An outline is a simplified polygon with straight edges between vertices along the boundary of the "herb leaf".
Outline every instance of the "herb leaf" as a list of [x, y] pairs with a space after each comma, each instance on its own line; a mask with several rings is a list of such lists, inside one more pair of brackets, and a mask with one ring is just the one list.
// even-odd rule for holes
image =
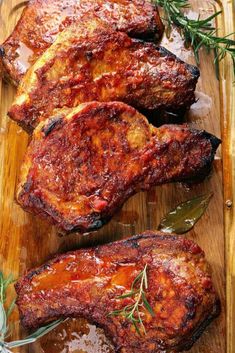
[[235, 76], [235, 39], [227, 38], [235, 34], [233, 33], [223, 37], [218, 37], [216, 34], [216, 30], [212, 23], [213, 19], [220, 15], [222, 11], [219, 11], [208, 17], [201, 20], [199, 14], [197, 19], [191, 19], [184, 14], [183, 10], [190, 7], [188, 0], [151, 0], [163, 8], [168, 26], [167, 31], [168, 34], [173, 24], [180, 28], [182, 34], [185, 40], [186, 44], [192, 46], [197, 64], [199, 64], [200, 59], [199, 56], [199, 51], [203, 46], [209, 53], [212, 49], [216, 55], [214, 61], [216, 69], [218, 70], [218, 63], [226, 57], [226, 55], [230, 55], [233, 64], [234, 74]]
[[[108, 316], [124, 316], [127, 320], [131, 322], [135, 329], [138, 334], [141, 335], [140, 326], [145, 335], [146, 333], [145, 327], [142, 319], [142, 315], [141, 308], [143, 307], [153, 316], [155, 315], [153, 310], [147, 300], [145, 290], [149, 289], [148, 288], [147, 273], [147, 263], [144, 268], [137, 276], [134, 280], [132, 284], [130, 292], [126, 294], [117, 297], [117, 299], [132, 298], [135, 300], [134, 304], [130, 304], [119, 310], [114, 311], [109, 313]], [[136, 288], [137, 286], [138, 284], [138, 288]]]
[[6, 314], [7, 319], [11, 314], [14, 309], [16, 301], [16, 299], [13, 299], [11, 303], [7, 309]]
[[7, 322], [5, 310], [3, 305], [0, 301], [0, 340], [2, 340], [4, 338], [7, 331]]
[[5, 302], [6, 298], [6, 293], [8, 286], [14, 282], [14, 280], [12, 275], [11, 273], [8, 277], [4, 278], [3, 274], [0, 270], [0, 302], [3, 304]]
[[144, 292], [142, 294], [142, 300], [145, 307], [151, 315], [151, 316], [155, 316], [155, 314], [152, 308], [148, 302], [146, 296]]
[[21, 346], [30, 344], [34, 342], [38, 339], [42, 337], [51, 331], [59, 325], [63, 320], [60, 319], [51, 323], [46, 326], [40, 328], [32, 334], [24, 339], [10, 342], [6, 344], [8, 348], [12, 348], [19, 347]]
[[187, 232], [194, 227], [194, 226], [204, 213], [213, 195], [212, 193], [206, 195], [202, 195], [193, 199], [180, 204], [174, 209], [169, 212], [162, 220], [159, 225], [158, 229], [165, 233], [170, 233], [183, 234]]
[[3, 342], [8, 330], [7, 323], [7, 314], [4, 307], [4, 303], [6, 300], [6, 293], [8, 286], [14, 282], [13, 277], [14, 276], [10, 275], [9, 276], [5, 278], [2, 272], [0, 270], [0, 343], [2, 343], [2, 340]]

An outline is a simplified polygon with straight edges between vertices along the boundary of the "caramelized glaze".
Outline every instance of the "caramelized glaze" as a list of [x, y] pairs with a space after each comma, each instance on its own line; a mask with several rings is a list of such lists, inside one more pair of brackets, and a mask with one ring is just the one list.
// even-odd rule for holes
[[84, 233], [103, 227], [130, 196], [142, 190], [148, 190], [154, 185], [178, 181], [188, 181], [203, 179], [210, 170], [215, 152], [220, 142], [217, 138], [203, 131], [191, 129], [184, 126], [166, 125], [156, 129], [148, 123], [147, 119], [133, 108], [120, 102], [113, 102], [105, 103], [91, 102], [70, 110], [62, 110], [55, 116], [39, 125], [34, 134], [23, 164], [17, 195], [17, 199], [21, 206], [26, 210], [44, 217], [57, 226], [61, 232], [68, 232], [79, 231]]
[[[185, 239], [150, 232], [145, 234], [125, 240], [94, 248], [80, 250], [59, 256], [37, 269], [30, 272], [17, 283], [16, 288], [18, 296], [17, 301], [22, 322], [25, 326], [32, 328], [59, 317], [83, 317], [103, 328], [107, 336], [111, 338], [116, 351], [123, 353], [161, 353], [173, 350], [177, 352], [190, 347], [209, 321], [218, 314], [218, 301], [212, 283], [210, 274], [202, 251], [197, 244]], [[146, 298], [154, 313], [152, 316], [143, 305], [140, 310], [146, 333], [144, 334], [143, 327], [139, 326], [140, 336], [134, 326], [124, 315], [112, 316], [110, 312], [123, 309], [127, 305], [133, 305], [138, 298], [138, 286], [136, 296], [120, 298], [120, 295], [125, 295], [130, 292], [133, 281], [147, 264], [147, 279], [148, 285], [145, 291]]]
[[[80, 23], [86, 21], [87, 17], [98, 18], [106, 23], [115, 29], [126, 32], [130, 35], [136, 37], [154, 39], [158, 39], [161, 35], [163, 31], [163, 26], [156, 7], [148, 0], [50, 0], [30, 0], [24, 10], [20, 19], [13, 32], [3, 44], [1, 47], [4, 54], [2, 59], [4, 67], [5, 73], [17, 85], [27, 70], [37, 59], [54, 41], [59, 32], [74, 22]], [[22, 66], [22, 58], [24, 63]]]
[[105, 26], [97, 20], [89, 20], [86, 24], [74, 25], [61, 32], [54, 44], [45, 52], [31, 68], [23, 79], [18, 89], [15, 101], [9, 111], [9, 116], [20, 124], [27, 130], [32, 131], [39, 122], [52, 115], [55, 109], [75, 107], [84, 102], [97, 101], [101, 102], [116, 101], [122, 101], [142, 111], [144, 110], [150, 115], [156, 110], [160, 113], [155, 115], [157, 125], [161, 112], [175, 113], [175, 117], [177, 121], [177, 113], [186, 111], [195, 100], [194, 92], [199, 75], [199, 71], [195, 66], [189, 65], [179, 59], [162, 47], [158, 47], [154, 44], [140, 41], [130, 38], [125, 33], [117, 32]]

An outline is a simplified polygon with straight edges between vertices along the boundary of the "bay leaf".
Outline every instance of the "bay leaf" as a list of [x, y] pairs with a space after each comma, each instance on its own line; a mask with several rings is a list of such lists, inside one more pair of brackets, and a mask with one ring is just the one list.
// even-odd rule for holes
[[212, 197], [213, 193], [208, 194], [199, 196], [190, 200], [188, 200], [180, 204], [174, 209], [169, 212], [161, 221], [158, 230], [159, 230], [165, 233], [170, 233], [183, 234], [187, 232], [194, 227], [194, 226], [204, 213], [205, 212]]

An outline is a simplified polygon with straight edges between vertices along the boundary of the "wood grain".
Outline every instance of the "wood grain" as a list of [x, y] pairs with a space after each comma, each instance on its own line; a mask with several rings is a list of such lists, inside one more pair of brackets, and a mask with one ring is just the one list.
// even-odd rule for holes
[[[226, 203], [227, 199], [233, 201], [235, 194], [235, 160], [234, 156], [235, 136], [235, 116], [234, 87], [232, 90], [232, 72], [231, 63], [227, 62], [221, 66], [222, 79], [219, 84], [215, 76], [213, 61], [213, 57], [202, 51], [201, 56], [201, 76], [197, 89], [198, 103], [193, 106], [187, 118], [188, 123], [199, 128], [203, 128], [220, 137], [222, 128], [223, 144], [221, 160], [221, 150], [217, 154], [212, 175], [204, 182], [189, 189], [183, 185], [179, 184], [157, 187], [146, 193], [140, 193], [131, 198], [109, 224], [99, 231], [86, 236], [72, 235], [61, 238], [56, 234], [55, 229], [37, 218], [24, 212], [16, 203], [14, 199], [15, 188], [21, 163], [28, 143], [28, 135], [5, 115], [12, 102], [15, 92], [14, 88], [4, 83], [0, 84], [1, 101], [0, 124], [0, 227], [1, 231], [0, 252], [0, 267], [6, 274], [12, 272], [16, 278], [29, 269], [42, 263], [58, 252], [63, 252], [67, 250], [110, 241], [141, 232], [147, 229], [156, 229], [162, 216], [179, 203], [194, 196], [213, 191], [214, 196], [205, 215], [187, 236], [198, 242], [204, 250], [213, 270], [213, 278], [222, 303], [222, 314], [206, 331], [189, 353], [235, 353], [235, 267], [233, 256], [235, 249], [235, 220], [233, 207], [227, 208]], [[0, 6], [0, 43], [10, 34], [22, 9], [11, 11], [21, 1], [17, 0], [3, 0]], [[185, 49], [177, 31], [173, 31], [172, 36], [173, 41], [164, 38], [163, 44], [188, 62], [194, 62], [192, 53]], [[224, 16], [218, 25], [227, 33], [232, 31], [234, 27], [232, 16], [232, 2], [224, 0], [223, 4], [215, 3], [215, 7], [224, 7]], [[202, 0], [192, 0], [192, 7], [196, 12], [199, 7], [202, 14], [208, 15], [214, 11], [214, 6]], [[226, 336], [225, 323], [225, 268], [227, 272], [227, 351], [225, 347]], [[44, 352], [37, 344], [37, 348], [30, 347], [17, 352]], [[14, 338], [22, 335], [15, 324]], [[225, 262], [225, 239], [226, 241], [226, 267]], [[17, 320], [16, 312], [11, 320]], [[222, 178], [222, 165], [223, 167], [224, 184]], [[11, 296], [15, 295], [12, 288]]]
[[[223, 119], [221, 121], [223, 144], [223, 170], [224, 192], [224, 221], [225, 227], [224, 231], [225, 235], [225, 247], [226, 269], [226, 304], [227, 344], [227, 353], [235, 353], [235, 254], [235, 200], [235, 89], [233, 72], [233, 68], [230, 60], [226, 60], [220, 65], [220, 69], [222, 78], [220, 88], [223, 101], [221, 106]], [[235, 2], [231, 1], [223, 1], [223, 9], [224, 15], [218, 25], [221, 29], [222, 35], [234, 32], [235, 24]], [[235, 34], [232, 38], [235, 39]]]

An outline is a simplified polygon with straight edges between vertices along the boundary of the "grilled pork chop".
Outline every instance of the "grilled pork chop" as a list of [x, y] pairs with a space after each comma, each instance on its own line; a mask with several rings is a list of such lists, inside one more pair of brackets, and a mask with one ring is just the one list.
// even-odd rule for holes
[[184, 126], [165, 125], [160, 128], [156, 128], [149, 124], [146, 118], [131, 107], [121, 102], [100, 103], [96, 102], [91, 102], [69, 110], [62, 110], [36, 128], [23, 165], [17, 195], [17, 200], [24, 209], [47, 218], [63, 232], [70, 232], [74, 231], [87, 232], [99, 228], [108, 221], [130, 196], [141, 190], [147, 190], [152, 186], [170, 182], [185, 181], [197, 178], [203, 178], [209, 171], [217, 148], [220, 142], [217, 138], [203, 131], [188, 128]]
[[[182, 237], [159, 234], [150, 231], [141, 235], [95, 248], [84, 249], [60, 255], [38, 268], [31, 271], [16, 283], [17, 303], [23, 325], [28, 328], [35, 328], [49, 321], [62, 317], [84, 317], [102, 327], [111, 339], [117, 352], [124, 353], [174, 353], [189, 349], [214, 317], [218, 316], [220, 304], [212, 284], [210, 272], [203, 252], [197, 244]], [[140, 335], [130, 321], [122, 315], [110, 315], [113, 311], [121, 310], [128, 305], [133, 305], [137, 300], [139, 283], [133, 288], [138, 291], [133, 297], [121, 298], [119, 297], [130, 293], [132, 282], [145, 267], [148, 287], [145, 291], [146, 299], [154, 313], [150, 313], [144, 306], [139, 308], [146, 334], [144, 334], [143, 327], [139, 325]]]
[[54, 109], [65, 107], [74, 107], [81, 103], [92, 101], [123, 101], [139, 109], [176, 111], [188, 108], [195, 101], [194, 92], [199, 74], [197, 67], [186, 64], [165, 49], [157, 47], [152, 43], [146, 43], [130, 38], [124, 33], [115, 31], [103, 26], [98, 20], [88, 21], [85, 29], [74, 25], [64, 30], [58, 37], [56, 41], [38, 60], [28, 72], [20, 84], [15, 101], [8, 115], [28, 130], [35, 128], [39, 121], [51, 115]]
[[17, 85], [27, 70], [36, 60], [54, 41], [58, 33], [72, 23], [77, 21], [81, 22], [86, 20], [88, 16], [97, 17], [116, 29], [123, 31], [134, 37], [149, 39], [158, 39], [162, 34], [163, 30], [163, 26], [156, 7], [152, 4], [150, 0], [30, 0], [24, 10], [20, 19], [13, 32], [0, 48], [5, 76], [11, 79]]

